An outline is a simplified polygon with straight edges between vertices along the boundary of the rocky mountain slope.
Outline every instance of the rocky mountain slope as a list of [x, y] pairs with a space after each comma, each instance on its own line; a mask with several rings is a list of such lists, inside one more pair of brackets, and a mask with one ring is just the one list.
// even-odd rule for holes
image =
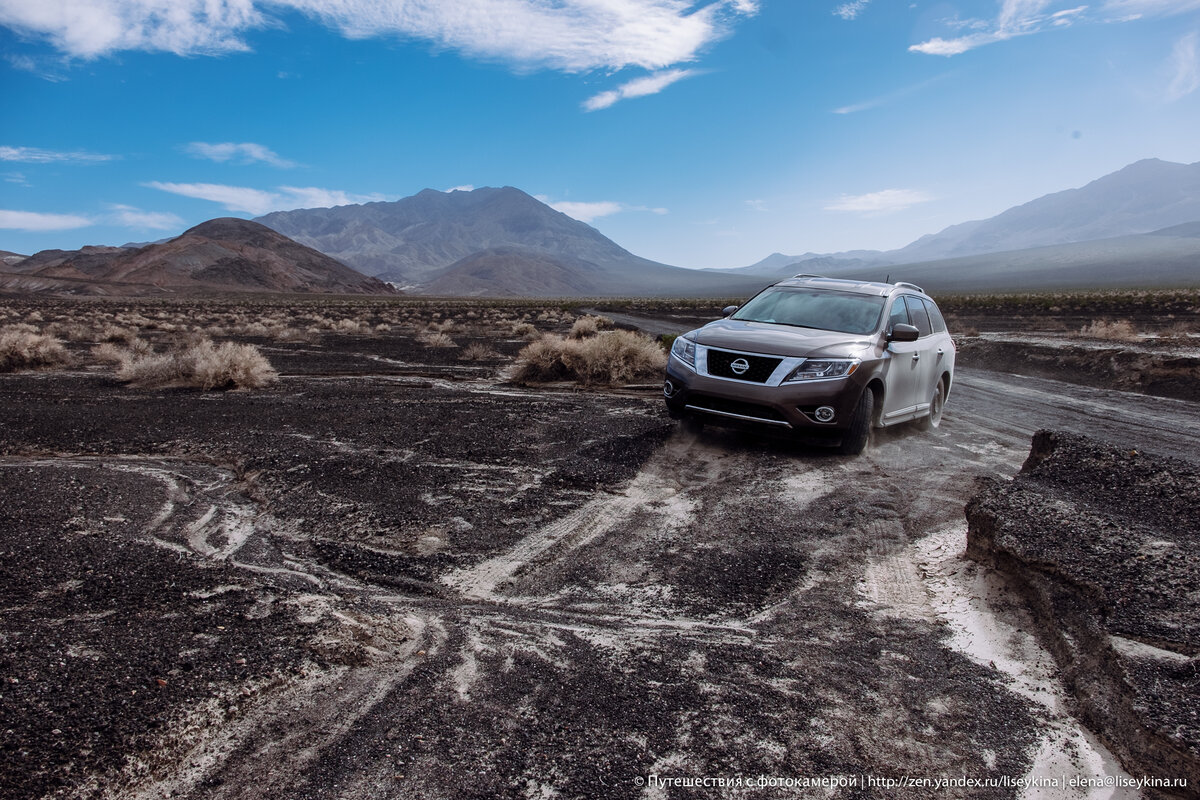
[[233, 218], [218, 218], [201, 224], [164, 243], [131, 248], [89, 246], [76, 251], [45, 250], [7, 267], [7, 274], [0, 273], [0, 288], [59, 294], [131, 295], [228, 291], [361, 294], [385, 294], [395, 292], [389, 285], [360, 273], [326, 255], [298, 243], [256, 222]]
[[586, 224], [557, 211], [517, 188], [485, 188], [469, 191], [440, 192], [428, 189], [398, 201], [271, 213], [257, 220], [291, 238], [334, 256], [361, 271], [429, 294], [521, 295], [530, 296], [688, 294], [740, 294], [760, 288], [762, 280], [729, 277], [671, 267], [632, 254]]

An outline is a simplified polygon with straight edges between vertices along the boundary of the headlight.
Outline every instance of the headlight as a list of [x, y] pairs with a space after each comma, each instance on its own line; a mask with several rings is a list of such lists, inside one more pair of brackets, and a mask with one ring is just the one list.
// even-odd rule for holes
[[695, 370], [695, 365], [696, 347], [695, 343], [679, 335], [674, 341], [671, 350], [671, 354], [688, 366]]
[[791, 382], [839, 378], [846, 377], [852, 374], [862, 362], [858, 359], [805, 359], [783, 382]]

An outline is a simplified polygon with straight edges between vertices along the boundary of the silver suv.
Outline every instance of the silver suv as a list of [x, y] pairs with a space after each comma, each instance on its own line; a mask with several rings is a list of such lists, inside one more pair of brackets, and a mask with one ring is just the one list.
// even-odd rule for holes
[[930, 429], [939, 426], [953, 380], [955, 349], [938, 306], [919, 287], [906, 283], [874, 283], [800, 275], [768, 287], [741, 306], [724, 309], [725, 318], [679, 336], [672, 345], [663, 392], [671, 416], [697, 428], [707, 422], [769, 428], [806, 438], [826, 439], [844, 454], [859, 454], [866, 446], [872, 426], [888, 426], [913, 420]]

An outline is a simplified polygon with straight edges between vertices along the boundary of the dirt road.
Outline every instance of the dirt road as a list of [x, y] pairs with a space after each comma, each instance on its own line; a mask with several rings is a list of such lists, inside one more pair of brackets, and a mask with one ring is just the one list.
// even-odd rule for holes
[[[209, 591], [253, 598], [246, 620], [286, 611], [297, 643], [326, 657], [318, 665], [209, 685], [238, 687], [238, 709], [220, 712], [229, 699], [179, 706], [168, 729], [141, 740], [154, 748], [75, 794], [126, 798], [801, 797], [1134, 797], [1135, 790], [1016, 787], [1019, 780], [1124, 775], [1093, 736], [1080, 729], [1029, 624], [992, 577], [961, 557], [966, 542], [963, 509], [977, 476], [1011, 476], [1024, 459], [1032, 431], [1047, 426], [1085, 432], [1132, 447], [1194, 459], [1200, 451], [1200, 424], [1193, 404], [997, 374], [961, 372], [940, 430], [925, 435], [908, 426], [879, 434], [866, 454], [852, 459], [718, 430], [662, 437], [659, 400], [525, 391], [481, 380], [404, 385], [388, 379], [354, 378], [364, 395], [453, 418], [461, 431], [484, 409], [507, 409], [513, 422], [488, 439], [486, 429], [431, 444], [419, 429], [382, 444], [370, 431], [310, 430], [286, 412], [266, 423], [254, 399], [199, 400], [243, 404], [217, 421], [225, 436], [269, 450], [286, 438], [294, 449], [235, 470], [185, 459], [181, 441], [209, 450], [178, 398], [127, 396], [123, 408], [151, 404], [174, 444], [116, 460], [95, 453], [138, 450], [108, 425], [102, 435], [54, 408], [62, 433], [35, 444], [41, 455], [18, 455], [15, 442], [37, 428], [39, 378], [9, 379], [5, 469], [49, 477], [107, 470], [117, 482], [141, 481], [100, 511], [139, 546], [216, 568]], [[386, 480], [395, 500], [419, 506], [421, 525], [392, 540], [369, 537], [381, 513], [357, 510], [375, 482]], [[295, 377], [284, 389], [353, 419], [358, 401], [345, 384]], [[643, 441], [634, 469], [595, 475], [566, 457], [561, 444], [619, 452]], [[535, 418], [541, 439], [533, 445], [504, 437], [530, 436]], [[938, 793], [919, 781], [959, 780]], [[834, 788], [797, 789], [807, 780], [833, 782]], [[576, 427], [586, 416], [602, 417], [595, 430]], [[137, 497], [143, 512], [117, 513]], [[605, 424], [626, 438], [604, 439]]]

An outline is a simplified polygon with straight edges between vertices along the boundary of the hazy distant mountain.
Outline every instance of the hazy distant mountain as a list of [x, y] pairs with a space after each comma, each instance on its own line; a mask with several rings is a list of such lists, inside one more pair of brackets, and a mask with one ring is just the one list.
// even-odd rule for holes
[[1016, 250], [1144, 233], [1200, 219], [1200, 162], [1188, 165], [1146, 158], [1079, 188], [1054, 193], [1013, 208], [987, 220], [967, 222], [921, 238], [906, 247], [886, 254], [898, 262], [922, 261], [937, 258]]
[[860, 269], [890, 263], [880, 251], [855, 250], [834, 254], [822, 254], [808, 253], [796, 256], [790, 256], [779, 253], [775, 253], [752, 265], [744, 267], [724, 269], [709, 269], [704, 271], [738, 275], [751, 275], [781, 278], [803, 273], [824, 274], [830, 270], [847, 269]]
[[235, 218], [221, 218], [207, 221], [162, 244], [153, 244], [136, 249], [113, 247], [85, 247], [77, 251], [47, 250], [8, 267], [2, 283], [9, 289], [72, 294], [136, 295], [170, 292], [238, 291], [358, 294], [387, 294], [395, 292], [389, 285], [362, 274], [321, 253], [297, 243], [259, 223]]
[[[888, 266], [892, 280], [910, 281], [933, 293], [942, 292], [1012, 290], [1027, 291], [1086, 288], [1171, 288], [1200, 285], [1200, 221], [1148, 233], [1026, 249]], [[860, 269], [830, 270], [829, 277], [881, 279]]]

